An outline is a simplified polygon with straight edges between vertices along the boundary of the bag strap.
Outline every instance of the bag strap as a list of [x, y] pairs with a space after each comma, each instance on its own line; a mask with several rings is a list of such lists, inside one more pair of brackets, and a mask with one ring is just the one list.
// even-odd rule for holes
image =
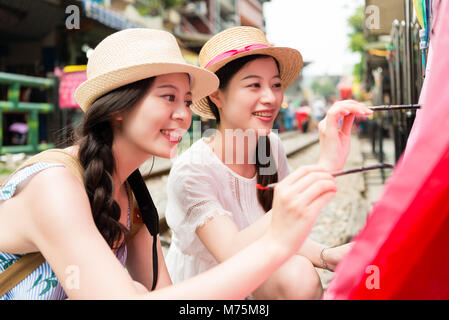
[[135, 196], [136, 200], [144, 222], [150, 233], [153, 237], [152, 255], [153, 269], [153, 279], [152, 290], [154, 290], [156, 286], [158, 278], [158, 266], [157, 243], [157, 236], [159, 233], [159, 218], [156, 206], [155, 206], [147, 187], [138, 168], [129, 176], [127, 180], [131, 187]]
[[77, 178], [83, 184], [83, 168], [79, 162], [77, 158], [70, 153], [61, 149], [49, 149], [35, 155], [27, 160], [12, 173], [2, 184], [2, 186], [16, 173], [26, 167], [30, 166], [39, 162], [44, 162], [61, 163], [65, 165]]
[[[152, 291], [155, 287], [158, 273], [157, 266], [157, 251], [156, 243], [159, 221], [156, 209], [143, 179], [138, 171], [141, 181], [135, 176], [133, 184], [128, 181], [135, 196], [144, 221], [149, 231], [153, 236], [153, 284]], [[29, 275], [40, 265], [46, 260], [39, 251], [33, 253], [29, 253], [23, 256], [0, 274], [0, 296], [5, 294]], [[84, 184], [83, 174], [84, 170], [78, 159], [70, 153], [60, 149], [49, 149], [35, 155], [27, 160], [12, 173], [2, 184], [2, 186], [16, 173], [20, 170], [39, 162], [52, 162], [64, 164], [77, 178], [80, 182]], [[139, 225], [133, 222], [134, 218], [130, 217], [131, 223], [130, 234], [133, 235], [137, 232], [131, 229], [138, 229]], [[150, 215], [154, 212], [157, 215], [148, 217], [147, 203], [150, 201], [154, 208], [151, 207]], [[130, 214], [134, 216], [134, 201], [130, 197]], [[139, 200], [144, 208], [144, 211], [140, 208]], [[129, 198], [130, 196], [129, 189], [127, 188]], [[142, 188], [142, 182], [145, 189]], [[135, 174], [137, 170], [132, 174]]]
[[0, 274], [0, 297], [7, 293], [10, 290], [19, 283], [43, 263], [44, 263], [45, 259], [39, 251], [34, 253], [30, 253], [25, 255], [19, 259]]

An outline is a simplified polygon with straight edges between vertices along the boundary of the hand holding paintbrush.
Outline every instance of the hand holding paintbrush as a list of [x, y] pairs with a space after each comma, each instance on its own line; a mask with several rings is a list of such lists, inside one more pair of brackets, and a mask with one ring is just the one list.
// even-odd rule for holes
[[326, 117], [318, 123], [318, 130], [320, 146], [320, 154], [318, 164], [324, 168], [329, 172], [339, 171], [343, 168], [350, 151], [351, 137], [351, 133], [356, 116], [368, 116], [373, 114], [373, 110], [370, 110], [365, 104], [352, 100], [345, 100], [339, 101], [333, 104], [326, 113]]
[[420, 108], [419, 104], [399, 105], [389, 105], [367, 106], [365, 104], [352, 100], [337, 101], [327, 112], [325, 119], [321, 120], [318, 125], [320, 144], [320, 157], [317, 163], [331, 172], [339, 170], [343, 167], [350, 150], [351, 133], [355, 117], [359, 116], [369, 116], [378, 111], [401, 110], [416, 110]]

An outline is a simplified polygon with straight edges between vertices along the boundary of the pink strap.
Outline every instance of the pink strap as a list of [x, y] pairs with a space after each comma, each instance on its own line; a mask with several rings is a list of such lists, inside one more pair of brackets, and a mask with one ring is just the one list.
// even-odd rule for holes
[[257, 49], [268, 48], [269, 46], [262, 44], [252, 44], [254, 45], [249, 45], [242, 48], [230, 50], [222, 53], [217, 56], [207, 63], [205, 67], [206, 68], [211, 65], [216, 63], [227, 58], [241, 53], [246, 52]]

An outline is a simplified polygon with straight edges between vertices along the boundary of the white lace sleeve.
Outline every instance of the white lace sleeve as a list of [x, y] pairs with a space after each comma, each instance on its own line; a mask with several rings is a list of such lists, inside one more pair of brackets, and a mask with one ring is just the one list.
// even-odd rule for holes
[[227, 215], [232, 217], [232, 213], [223, 208], [218, 199], [218, 194], [221, 188], [221, 180], [211, 168], [207, 166], [199, 166], [183, 164], [178, 166], [173, 167], [168, 178], [167, 189], [168, 198], [166, 214], [166, 219], [169, 226], [176, 236], [180, 241], [181, 249], [187, 249], [193, 243], [197, 236], [195, 232], [198, 227], [203, 225], [210, 219], [219, 215]]

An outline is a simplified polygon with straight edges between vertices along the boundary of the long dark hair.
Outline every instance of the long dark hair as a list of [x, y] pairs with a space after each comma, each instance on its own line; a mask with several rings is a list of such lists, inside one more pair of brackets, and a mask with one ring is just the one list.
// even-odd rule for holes
[[[113, 249], [121, 247], [127, 230], [119, 221], [120, 217], [120, 207], [113, 197], [114, 190], [112, 176], [115, 169], [115, 161], [112, 151], [112, 146], [114, 138], [113, 129], [113, 121], [116, 116], [128, 112], [144, 97], [154, 78], [147, 78], [118, 88], [102, 96], [89, 106], [80, 125], [75, 132], [75, 138], [79, 147], [79, 159], [84, 171], [84, 183], [89, 200], [95, 224], [109, 246]], [[119, 241], [118, 246], [113, 245]]]
[[[277, 170], [272, 174], [261, 174], [262, 170], [274, 163], [274, 158], [271, 149], [270, 140], [268, 136], [260, 136], [258, 139], [255, 156], [255, 161], [257, 176], [257, 183], [263, 185], [269, 185], [267, 184], [278, 182], [278, 177]], [[232, 61], [215, 72], [220, 81], [219, 89], [225, 90], [233, 76], [245, 65], [250, 62], [259, 58], [266, 58], [272, 56], [262, 55], [249, 55]], [[272, 189], [267, 190], [257, 190], [257, 196], [259, 202], [266, 212], [272, 208], [273, 196], [274, 193]], [[220, 122], [220, 115], [217, 106], [213, 103], [209, 97], [207, 97], [208, 102], [215, 117], [218, 125]], [[265, 148], [261, 150], [264, 150], [269, 153], [264, 155], [263, 153], [259, 152], [262, 146], [262, 143], [265, 143]], [[269, 157], [269, 161], [267, 163], [263, 163], [260, 159]], [[279, 71], [279, 63], [273, 58], [275, 61]]]

